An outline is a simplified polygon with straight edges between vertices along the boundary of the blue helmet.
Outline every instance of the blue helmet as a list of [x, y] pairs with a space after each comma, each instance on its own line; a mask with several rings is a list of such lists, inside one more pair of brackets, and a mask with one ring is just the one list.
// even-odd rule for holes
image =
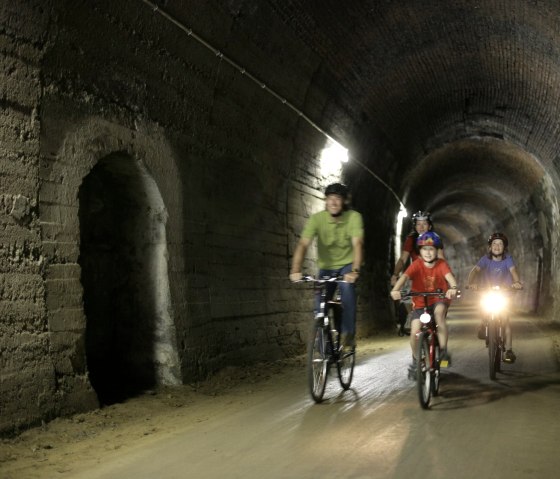
[[423, 246], [432, 246], [438, 249], [442, 248], [442, 242], [440, 237], [435, 232], [429, 231], [424, 233], [417, 238], [416, 243], [417, 247], [420, 248]]

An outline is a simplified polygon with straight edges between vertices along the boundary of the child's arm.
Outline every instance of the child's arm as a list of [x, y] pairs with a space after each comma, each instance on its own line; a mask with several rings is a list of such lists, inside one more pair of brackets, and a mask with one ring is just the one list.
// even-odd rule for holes
[[454, 276], [451, 272], [450, 272], [445, 275], [445, 279], [446, 279], [449, 285], [449, 288], [446, 293], [446, 298], [451, 299], [455, 298], [457, 294], [457, 288], [458, 290], [457, 282]]
[[471, 289], [476, 289], [477, 285], [474, 282], [478, 274], [481, 270], [481, 268], [477, 265], [475, 265], [470, 272], [468, 276], [467, 283], [468, 288]]
[[515, 289], [523, 289], [523, 285], [520, 279], [519, 275], [515, 266], [510, 267], [510, 272], [513, 280], [512, 287]]
[[400, 291], [401, 289], [409, 278], [406, 274], [402, 274], [397, 281], [393, 287], [392, 292], [391, 290], [390, 294], [393, 300], [400, 300], [401, 298], [401, 293]]

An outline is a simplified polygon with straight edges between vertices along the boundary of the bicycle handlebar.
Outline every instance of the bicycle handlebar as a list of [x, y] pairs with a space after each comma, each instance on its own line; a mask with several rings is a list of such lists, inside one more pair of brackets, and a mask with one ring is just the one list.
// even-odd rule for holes
[[324, 283], [335, 282], [339, 283], [346, 282], [343, 275], [330, 277], [326, 277], [318, 279], [317, 279], [310, 275], [303, 275], [301, 279], [296, 281], [292, 281], [295, 283], [302, 282], [307, 282]]
[[472, 291], [479, 292], [489, 292], [489, 291], [509, 293], [514, 293], [522, 290], [524, 288], [515, 288], [511, 286], [505, 287], [487, 286], [489, 287], [469, 287], [467, 284], [466, 288]]
[[437, 291], [435, 292], [433, 291], [429, 292], [401, 290], [400, 292], [402, 297], [429, 296], [441, 296], [439, 297], [445, 296], [445, 292], [441, 291]]
[[[441, 298], [445, 298], [447, 293], [441, 290], [428, 292], [429, 291], [414, 291], [402, 290], [400, 291], [402, 299], [409, 297], [415, 297], [422, 296], [422, 297], [429, 296], [436, 296]], [[462, 291], [458, 290], [457, 291], [457, 297], [459, 297]]]

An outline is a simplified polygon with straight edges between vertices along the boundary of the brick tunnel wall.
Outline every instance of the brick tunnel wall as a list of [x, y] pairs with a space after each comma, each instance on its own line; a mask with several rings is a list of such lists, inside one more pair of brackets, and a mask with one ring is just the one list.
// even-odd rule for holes
[[[0, 355], [0, 432], [4, 433], [57, 416], [97, 407], [97, 397], [88, 380], [84, 337], [87, 320], [84, 312], [80, 262], [79, 190], [83, 180], [99, 161], [118, 151], [142, 163], [155, 180], [166, 207], [170, 294], [183, 382], [201, 378], [226, 365], [282, 357], [303, 351], [312, 297], [287, 283], [289, 258], [306, 217], [322, 207], [321, 189], [335, 177], [321, 176], [319, 156], [326, 138], [264, 91], [139, 2], [28, 0], [16, 3], [0, 1], [2, 55], [1, 134], [1, 209]], [[350, 124], [336, 98], [312, 53], [292, 39], [264, 8], [235, 23], [236, 13], [208, 1], [198, 6], [191, 25], [264, 78], [326, 127], [342, 120]], [[361, 301], [359, 331], [366, 335], [382, 323], [383, 313], [368, 314], [372, 306], [369, 287]], [[378, 202], [377, 193], [368, 191], [364, 207]], [[263, 42], [263, 36], [276, 39], [273, 45]], [[228, 34], [240, 39], [229, 44]], [[386, 261], [385, 250], [377, 254]]]

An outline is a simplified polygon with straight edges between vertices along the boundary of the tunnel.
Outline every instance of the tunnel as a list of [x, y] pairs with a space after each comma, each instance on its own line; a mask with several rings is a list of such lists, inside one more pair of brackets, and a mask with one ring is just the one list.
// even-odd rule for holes
[[[96, 407], [95, 397], [104, 405], [161, 385], [201, 382], [224, 368], [296, 356], [304, 351], [313, 295], [287, 281], [290, 263], [304, 224], [311, 214], [324, 208], [324, 188], [337, 180], [349, 185], [353, 207], [364, 215], [365, 253], [358, 289], [358, 336], [367, 337], [395, 326], [388, 282], [415, 210], [429, 210], [461, 288], [470, 270], [486, 250], [488, 236], [497, 231], [506, 234], [524, 286], [517, 305], [523, 312], [553, 318], [558, 314], [558, 231], [560, 63], [560, 6], [553, 0], [423, 1], [366, 0], [361, 2], [276, 0], [184, 2], [172, 0], [109, 1], [27, 0], [3, 3], [0, 12], [3, 72], [0, 96], [2, 148], [0, 260], [4, 277], [0, 292], [6, 319], [1, 327], [3, 432]], [[308, 272], [316, 271], [316, 251], [310, 251], [304, 265]]]

